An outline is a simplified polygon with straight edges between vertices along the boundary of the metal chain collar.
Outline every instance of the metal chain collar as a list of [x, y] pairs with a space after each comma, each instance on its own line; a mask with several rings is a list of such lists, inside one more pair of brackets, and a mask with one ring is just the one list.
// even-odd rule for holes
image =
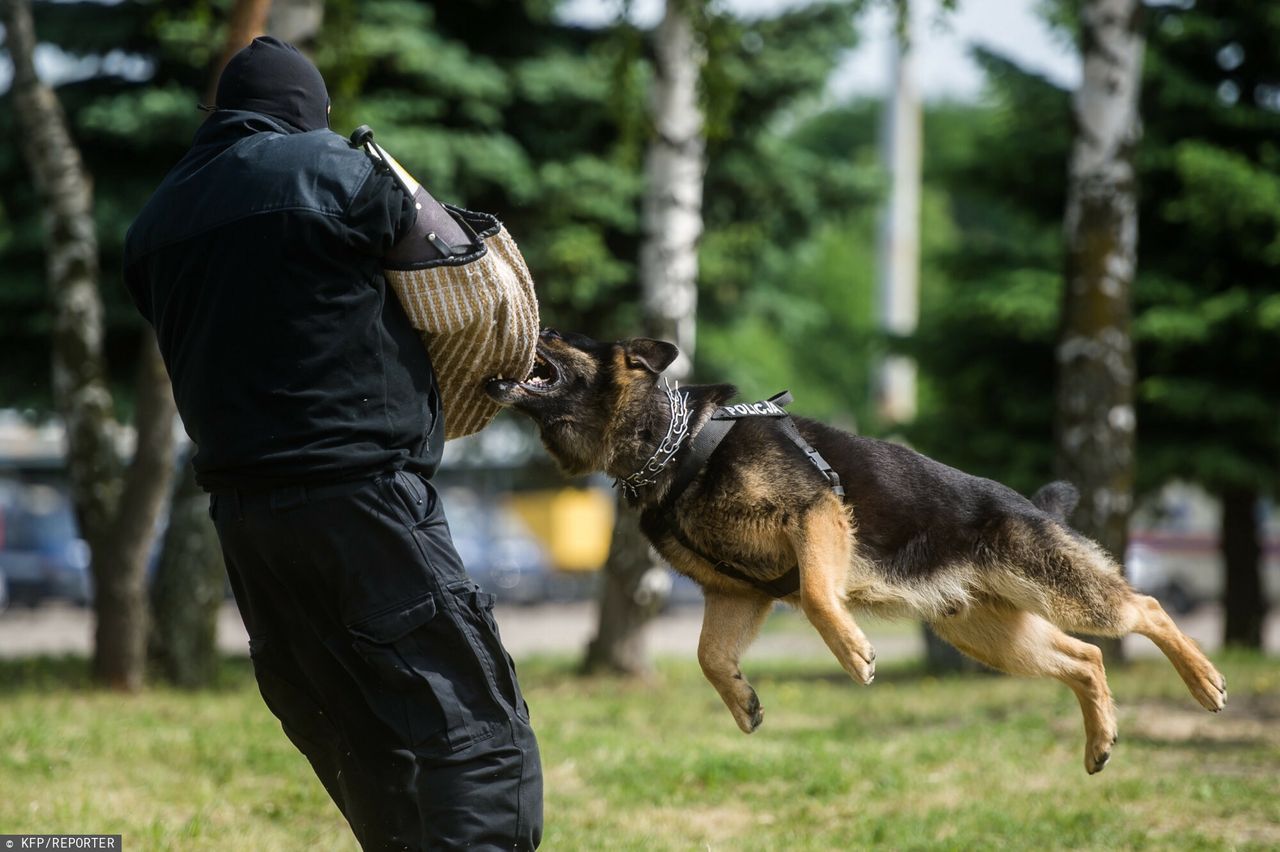
[[627, 496], [633, 498], [638, 497], [639, 489], [655, 484], [657, 477], [680, 449], [688, 433], [690, 414], [685, 395], [679, 392], [678, 381], [674, 389], [664, 379], [664, 390], [667, 396], [671, 415], [667, 433], [653, 453], [638, 471], [624, 478], [615, 479], [614, 486], [620, 487]]

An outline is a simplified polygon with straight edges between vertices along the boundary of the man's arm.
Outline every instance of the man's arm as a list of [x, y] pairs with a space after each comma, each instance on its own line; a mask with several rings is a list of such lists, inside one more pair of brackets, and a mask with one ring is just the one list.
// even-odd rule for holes
[[413, 228], [418, 212], [411, 197], [407, 195], [399, 182], [393, 175], [374, 165], [369, 175], [348, 206], [343, 219], [350, 245], [360, 253], [383, 257]]

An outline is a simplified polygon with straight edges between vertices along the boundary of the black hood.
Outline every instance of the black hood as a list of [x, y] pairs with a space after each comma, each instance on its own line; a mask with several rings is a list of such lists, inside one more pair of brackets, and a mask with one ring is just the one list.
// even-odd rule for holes
[[328, 128], [329, 99], [325, 82], [316, 66], [292, 45], [269, 36], [257, 38], [233, 56], [219, 78], [215, 102], [218, 109], [250, 111], [270, 116], [299, 131], [307, 131]]

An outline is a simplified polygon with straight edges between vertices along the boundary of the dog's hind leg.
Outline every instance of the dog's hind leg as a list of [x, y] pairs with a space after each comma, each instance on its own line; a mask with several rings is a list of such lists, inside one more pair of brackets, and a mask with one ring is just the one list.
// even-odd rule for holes
[[1196, 700], [1209, 711], [1217, 713], [1224, 709], [1227, 697], [1226, 680], [1195, 643], [1181, 631], [1157, 600], [1133, 590], [1121, 579], [1122, 588], [1109, 594], [1105, 613], [1095, 618], [1071, 618], [1063, 627], [1074, 632], [1119, 638], [1130, 633], [1137, 633], [1150, 638], [1171, 662]]
[[1081, 706], [1086, 737], [1084, 760], [1086, 770], [1091, 774], [1101, 771], [1109, 759], [1117, 734], [1114, 706], [1106, 679], [1101, 652], [1097, 647], [1070, 637], [1048, 621], [1037, 615], [988, 603], [968, 610], [964, 614], [931, 622], [935, 631], [966, 654], [991, 667], [1015, 675], [1056, 678], [1073, 690]]
[[1180, 630], [1159, 603], [1151, 597], [1132, 592], [1124, 606], [1124, 616], [1132, 626], [1130, 630], [1150, 638], [1171, 661], [1191, 693], [1206, 709], [1216, 713], [1224, 709], [1227, 699], [1226, 680], [1195, 643]]
[[1209, 711], [1218, 712], [1224, 708], [1226, 700], [1226, 681], [1195, 643], [1183, 633], [1155, 599], [1137, 592], [1125, 581], [1116, 565], [1095, 544], [1059, 533], [1041, 553], [1041, 576], [1052, 574], [1056, 582], [1046, 585], [1041, 607], [1029, 606], [1064, 630], [1084, 634], [1119, 638], [1134, 632], [1150, 638], [1169, 659], [1194, 697]]
[[868, 685], [874, 680], [876, 652], [847, 609], [845, 598], [847, 581], [850, 569], [852, 539], [848, 517], [840, 500], [830, 496], [806, 512], [789, 534], [799, 564], [800, 582], [800, 607], [845, 670], [856, 680]]
[[745, 679], [739, 667], [741, 654], [754, 638], [772, 606], [772, 599], [760, 594], [733, 595], [720, 592], [706, 591], [704, 617], [698, 650], [698, 658], [704, 674], [720, 695], [744, 733], [752, 733], [763, 722], [763, 709], [755, 691]]

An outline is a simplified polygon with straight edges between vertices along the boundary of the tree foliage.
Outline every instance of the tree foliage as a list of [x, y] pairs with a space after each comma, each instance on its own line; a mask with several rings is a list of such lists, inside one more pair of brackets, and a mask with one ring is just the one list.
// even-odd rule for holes
[[[1145, 134], [1137, 155], [1141, 195], [1138, 277], [1134, 288], [1137, 361], [1139, 483], [1147, 490], [1177, 475], [1215, 488], [1243, 484], [1274, 493], [1280, 469], [1280, 360], [1271, 356], [1280, 344], [1279, 308], [1273, 285], [1280, 257], [1280, 188], [1276, 176], [1280, 65], [1264, 46], [1280, 33], [1280, 21], [1261, 7], [1232, 3], [1230, 9], [1163, 7], [1150, 16], [1143, 93]], [[976, 140], [930, 175], [948, 188], [960, 237], [945, 266], [953, 283], [924, 306], [921, 334], [915, 344], [933, 403], [914, 434], [921, 446], [967, 467], [1029, 489], [1050, 475], [1051, 341], [1058, 299], [1066, 157], [1069, 135], [1067, 92], [997, 56], [978, 52], [991, 84], [992, 112], [972, 114], [967, 135]], [[932, 150], [949, 148], [935, 138]]]
[[1280, 17], [1265, 5], [1235, 2], [1187, 8], [1161, 8], [1154, 14], [1149, 39], [1150, 66], [1143, 95], [1151, 106], [1146, 121], [1147, 142], [1141, 150], [1143, 196], [1141, 249], [1144, 269], [1135, 325], [1142, 371], [1139, 430], [1144, 477], [1151, 483], [1174, 475], [1194, 479], [1214, 490], [1239, 486], [1274, 495], [1280, 482], [1280, 301], [1274, 284], [1280, 271], [1280, 142], [1280, 59], [1272, 48], [1280, 34]]
[[[201, 91], [218, 20], [210, 4], [148, 3], [125, 1], [118, 4], [83, 2], [35, 4], [35, 26], [41, 42], [61, 53], [63, 73], [70, 75], [57, 88], [75, 142], [93, 179], [105, 319], [105, 352], [114, 385], [126, 390], [136, 370], [138, 330], [142, 324], [118, 279], [124, 234], [134, 215], [165, 171], [184, 151], [203, 116], [196, 109]], [[49, 375], [52, 312], [44, 282], [39, 206], [19, 152], [11, 91], [0, 98], [0, 265], [4, 270], [4, 287], [0, 289], [0, 335], [6, 342], [6, 369], [0, 372], [0, 395], [7, 403], [47, 410], [52, 403]]]
[[[645, 100], [653, 70], [643, 34], [625, 19], [597, 29], [561, 21], [551, 0], [487, 0], [481, 3], [330, 0], [313, 54], [329, 85], [333, 102], [332, 125], [340, 134], [369, 123], [385, 146], [438, 197], [498, 213], [518, 240], [537, 281], [546, 323], [607, 336], [628, 336], [641, 326], [635, 262], [640, 238], [641, 154], [648, 129]], [[750, 292], [785, 286], [810, 233], [873, 194], [873, 180], [846, 153], [802, 145], [788, 126], [816, 111], [824, 83], [842, 52], [854, 44], [852, 2], [819, 2], [760, 19], [739, 19], [712, 3], [698, 21], [710, 63], [703, 94], [710, 124], [706, 225], [701, 255], [704, 326], [714, 326], [755, 309]], [[149, 193], [185, 150], [204, 115], [197, 110], [230, 12], [230, 1], [36, 4], [42, 39], [59, 46], [82, 76], [58, 87], [95, 184], [107, 305], [108, 356], [120, 384], [134, 361], [131, 333], [140, 323], [117, 280], [124, 231]], [[46, 410], [49, 313], [43, 291], [38, 231], [30, 191], [12, 142], [12, 120], [6, 109], [0, 120], [0, 261], [6, 270], [0, 330], [14, 353], [0, 379], [0, 395], [10, 402]], [[727, 354], [698, 365], [710, 376], [736, 360]]]
[[1069, 96], [1048, 82], [985, 50], [974, 53], [988, 77], [990, 103], [984, 107], [956, 107], [931, 111], [926, 119], [926, 183], [945, 193], [956, 230], [954, 241], [939, 251], [925, 268], [920, 331], [906, 347], [919, 362], [922, 379], [921, 413], [907, 434], [919, 448], [963, 469], [1000, 480], [1028, 493], [1052, 477], [1053, 344], [1060, 303], [1062, 259], [1061, 220], [1065, 202], [1066, 162], [1070, 144]]

